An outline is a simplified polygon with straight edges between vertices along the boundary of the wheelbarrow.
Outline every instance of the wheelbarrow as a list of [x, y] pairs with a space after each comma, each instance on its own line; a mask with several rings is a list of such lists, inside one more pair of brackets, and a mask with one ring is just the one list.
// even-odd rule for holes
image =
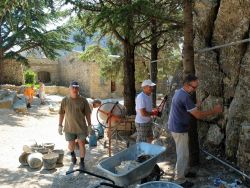
[[[109, 181], [110, 183], [105, 182], [101, 182], [97, 187], [99, 187], [103, 185], [118, 188], [123, 188], [136, 183], [140, 181], [143, 183], [147, 181], [147, 177], [153, 174], [155, 169], [159, 168], [157, 164], [156, 165], [157, 160], [162, 153], [165, 152], [166, 148], [161, 146], [141, 142], [135, 144], [111, 157], [100, 162], [96, 167], [101, 170], [107, 177], [102, 176], [89, 172], [85, 170], [79, 170], [81, 169], [71, 171], [66, 173], [67, 174], [74, 173], [72, 172], [78, 171]], [[118, 166], [124, 161], [130, 161], [128, 160], [136, 161], [141, 156], [151, 156], [147, 160], [143, 161], [133, 168], [126, 171], [118, 174], [114, 168]], [[159, 180], [161, 175], [163, 175], [163, 171], [162, 171], [157, 175], [156, 180]]]

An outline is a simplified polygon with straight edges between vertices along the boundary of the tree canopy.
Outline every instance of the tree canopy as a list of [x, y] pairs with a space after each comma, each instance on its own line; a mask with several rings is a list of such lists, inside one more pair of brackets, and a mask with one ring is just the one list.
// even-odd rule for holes
[[47, 57], [53, 59], [59, 54], [57, 50], [61, 49], [70, 50], [72, 46], [67, 40], [70, 29], [66, 26], [58, 26], [52, 29], [49, 28], [49, 24], [53, 24], [63, 20], [60, 20], [67, 15], [67, 11], [62, 11], [60, 10], [62, 2], [58, 0], [57, 1], [43, 0], [37, 1], [39, 0], [28, 1], [22, 0], [20, 1], [2, 1], [0, 5], [0, 28], [1, 32], [0, 39], [0, 61], [7, 59], [15, 59], [19, 61], [27, 63], [27, 60], [24, 53], [35, 49], [43, 53]]
[[[128, 114], [135, 114], [135, 93], [136, 95], [135, 86], [135, 51], [136, 47], [145, 43], [151, 42], [153, 35], [154, 38], [159, 37], [163, 33], [173, 29], [182, 27], [182, 23], [179, 21], [180, 15], [175, 13], [179, 5], [179, 1], [158, 1], [154, 0], [150, 1], [146, 0], [133, 0], [129, 1], [111, 0], [95, 1], [83, 0], [67, 0], [66, 2], [73, 4], [79, 18], [82, 22], [84, 28], [89, 31], [95, 32], [99, 31], [103, 35], [110, 34], [114, 36], [119, 40], [123, 47], [124, 59], [123, 63], [124, 79], [124, 101]], [[161, 27], [156, 33], [146, 32], [151, 29], [151, 24], [154, 19], [158, 19], [160, 23], [165, 23], [165, 28]]]

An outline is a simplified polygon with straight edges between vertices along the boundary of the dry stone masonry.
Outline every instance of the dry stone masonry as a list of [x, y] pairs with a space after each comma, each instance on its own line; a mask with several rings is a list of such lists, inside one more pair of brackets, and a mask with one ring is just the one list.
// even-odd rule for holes
[[[237, 162], [243, 170], [244, 166], [249, 168], [249, 154], [246, 149], [249, 143], [246, 125], [250, 123], [250, 47], [249, 42], [195, 54], [195, 63], [196, 73], [200, 80], [200, 87], [197, 96], [198, 100], [202, 98], [206, 95], [210, 97], [217, 98], [224, 106], [224, 115], [213, 120], [209, 120], [205, 122], [199, 122], [199, 137], [202, 146], [206, 141], [206, 137], [210, 138], [211, 126], [215, 128], [212, 132], [221, 131], [218, 141], [215, 136], [216, 145], [221, 141], [224, 146], [226, 157], [237, 161]], [[201, 49], [212, 47], [242, 40], [250, 37], [250, 0], [196, 0], [194, 3], [194, 45], [196, 52]], [[225, 139], [222, 139], [222, 135], [225, 135]]]

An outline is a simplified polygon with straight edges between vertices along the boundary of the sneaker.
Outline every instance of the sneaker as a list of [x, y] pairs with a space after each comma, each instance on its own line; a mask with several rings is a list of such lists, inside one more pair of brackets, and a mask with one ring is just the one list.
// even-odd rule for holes
[[80, 170], [84, 170], [85, 166], [85, 163], [84, 162], [80, 162]]
[[195, 178], [196, 177], [196, 173], [192, 172], [188, 172], [185, 176], [187, 178]]
[[72, 155], [71, 158], [71, 162], [75, 165], [77, 161], [77, 159], [75, 155]]
[[187, 181], [186, 181], [183, 183], [179, 185], [182, 186], [184, 188], [191, 188], [194, 184], [194, 183]]

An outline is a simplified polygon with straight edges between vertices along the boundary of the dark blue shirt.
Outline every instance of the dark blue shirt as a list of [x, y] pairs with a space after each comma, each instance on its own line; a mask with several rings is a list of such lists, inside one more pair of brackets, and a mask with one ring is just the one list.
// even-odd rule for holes
[[177, 90], [174, 95], [172, 99], [172, 102], [169, 117], [168, 124], [168, 128], [171, 132], [180, 133], [188, 132], [190, 119], [191, 117], [190, 111], [191, 111], [196, 108], [196, 106], [193, 101], [190, 94], [186, 92], [182, 87], [181, 89]]

